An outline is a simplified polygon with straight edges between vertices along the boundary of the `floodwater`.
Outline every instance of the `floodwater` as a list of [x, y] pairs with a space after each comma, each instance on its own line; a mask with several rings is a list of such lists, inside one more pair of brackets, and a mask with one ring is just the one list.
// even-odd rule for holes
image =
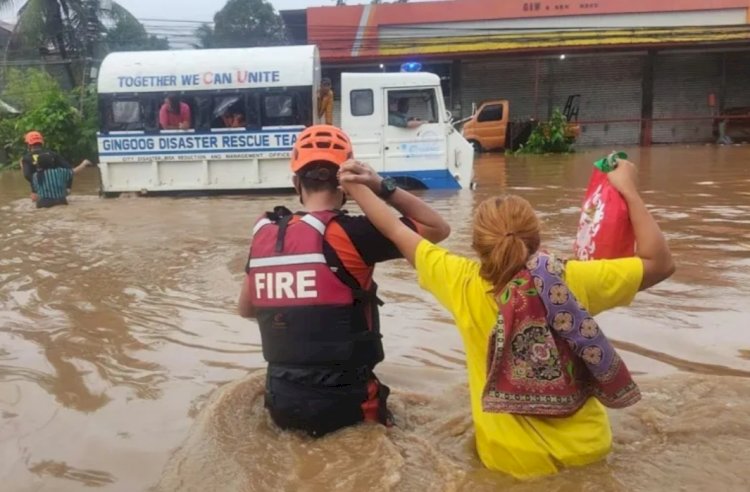
[[[2, 490], [23, 491], [298, 491], [451, 491], [580, 491], [750, 490], [750, 198], [750, 147], [630, 148], [631, 157], [640, 167], [644, 195], [668, 235], [679, 269], [673, 279], [638, 297], [633, 306], [606, 313], [599, 318], [643, 387], [644, 401], [626, 410], [612, 412], [615, 448], [606, 462], [523, 484], [482, 468], [475, 453], [461, 342], [447, 314], [415, 284], [415, 276], [403, 261], [380, 267], [377, 274], [387, 304], [382, 311], [387, 359], [377, 372], [392, 389], [397, 427], [359, 426], [316, 441], [275, 430], [262, 409], [263, 364], [256, 325], [234, 314], [252, 222], [263, 211], [278, 203], [295, 207], [296, 197], [127, 198], [104, 200], [97, 197], [98, 170], [90, 170], [76, 183], [70, 206], [41, 211], [33, 210], [20, 172], [0, 174], [0, 481]], [[571, 252], [580, 201], [591, 167], [603, 150], [569, 156], [508, 159], [499, 155], [483, 156], [477, 164], [477, 191], [425, 193], [425, 197], [449, 219], [454, 231], [446, 246], [469, 255], [469, 217], [479, 200], [500, 192], [518, 193], [532, 200], [544, 219], [546, 245], [557, 252]]]

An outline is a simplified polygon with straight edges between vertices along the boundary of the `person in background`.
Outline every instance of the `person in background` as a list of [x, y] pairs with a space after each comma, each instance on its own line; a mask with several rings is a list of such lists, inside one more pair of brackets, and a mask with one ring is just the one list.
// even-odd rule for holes
[[318, 118], [322, 124], [333, 125], [334, 96], [330, 78], [323, 78], [320, 87], [318, 97]]
[[[373, 278], [375, 264], [402, 257], [397, 249], [363, 216], [350, 216], [341, 210], [346, 200], [337, 178], [340, 165], [353, 156], [349, 136], [334, 126], [317, 125], [304, 129], [294, 145], [291, 162], [293, 183], [305, 211], [293, 214], [284, 207], [277, 207], [256, 222], [238, 305], [240, 316], [258, 319], [264, 357], [268, 363], [265, 404], [274, 422], [283, 429], [297, 429], [316, 437], [362, 422], [392, 425], [392, 418], [386, 404], [390, 389], [374, 375], [374, 367], [384, 359], [379, 323], [377, 288]], [[407, 229], [414, 230], [438, 243], [449, 235], [450, 227], [437, 213], [412, 194], [397, 188], [392, 180], [370, 180], [371, 190], [403, 215], [399, 220]]]
[[229, 107], [222, 116], [222, 121], [225, 128], [241, 128], [246, 126], [245, 121], [244, 115], [237, 111]]
[[[21, 166], [24, 177], [29, 183], [31, 187], [31, 200], [37, 202], [37, 207], [40, 208], [48, 202], [42, 201], [40, 206], [39, 198], [34, 186], [34, 180], [37, 173], [42, 170], [59, 169], [66, 169], [73, 171], [69, 163], [57, 153], [45, 147], [43, 135], [37, 131], [29, 131], [24, 138], [28, 151], [21, 157]], [[91, 164], [89, 160], [85, 160], [76, 168], [77, 172]]]
[[370, 189], [380, 179], [368, 166], [350, 161], [342, 166], [340, 180], [345, 192], [356, 201], [376, 228], [391, 241], [416, 269], [420, 286], [431, 293], [452, 315], [465, 345], [476, 449], [485, 467], [525, 479], [556, 473], [560, 467], [582, 466], [602, 460], [612, 448], [612, 434], [605, 406], [620, 408], [635, 404], [641, 396], [624, 363], [592, 317], [605, 310], [630, 304], [637, 292], [653, 286], [671, 276], [675, 268], [665, 237], [636, 190], [637, 171], [632, 163], [623, 160], [607, 177], [626, 199], [637, 242], [635, 257], [607, 260], [564, 262], [541, 251], [540, 221], [529, 203], [519, 196], [494, 197], [481, 203], [474, 214], [472, 247], [479, 257], [478, 261], [450, 253], [394, 219], [388, 207]]
[[39, 131], [30, 131], [24, 136], [24, 140], [27, 146], [27, 152], [21, 157], [21, 166], [24, 177], [31, 184], [33, 175], [39, 168], [41, 162], [45, 163], [45, 167], [49, 168], [56, 167], [71, 167], [60, 155], [44, 146], [44, 137]]
[[419, 127], [426, 122], [417, 118], [408, 118], [409, 102], [407, 98], [389, 98], [389, 108], [388, 123], [389, 125], [407, 129], [414, 129]]
[[191, 125], [191, 111], [189, 105], [181, 101], [178, 94], [174, 93], [170, 93], [166, 98], [160, 110], [159, 119], [161, 129], [189, 129]]
[[93, 165], [90, 161], [86, 159], [75, 168], [54, 166], [53, 161], [43, 160], [39, 160], [38, 170], [32, 175], [32, 201], [36, 202], [36, 208], [50, 208], [57, 205], [68, 205], [67, 197], [72, 187], [74, 175], [79, 173], [87, 166]]

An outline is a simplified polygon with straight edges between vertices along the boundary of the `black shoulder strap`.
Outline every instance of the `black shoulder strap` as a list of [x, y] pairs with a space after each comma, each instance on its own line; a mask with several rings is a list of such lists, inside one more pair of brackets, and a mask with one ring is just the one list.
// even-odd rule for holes
[[293, 215], [287, 215], [277, 222], [279, 229], [278, 229], [276, 245], [275, 246], [275, 252], [279, 253], [283, 252], [285, 238], [287, 230], [289, 223], [293, 217]]
[[334, 249], [329, 242], [324, 239], [323, 242], [323, 253], [329, 266], [334, 274], [346, 285], [355, 292], [363, 290], [359, 283], [346, 269], [343, 264], [343, 263]]
[[385, 303], [371, 292], [366, 291], [346, 268], [333, 247], [324, 238], [323, 243], [323, 253], [332, 272], [346, 285], [353, 291], [355, 299], [360, 300], [366, 300], [371, 299], [381, 306]]

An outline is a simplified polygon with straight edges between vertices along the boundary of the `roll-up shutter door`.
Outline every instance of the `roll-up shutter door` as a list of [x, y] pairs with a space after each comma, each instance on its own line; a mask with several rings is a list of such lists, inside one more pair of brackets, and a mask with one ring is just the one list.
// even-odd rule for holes
[[739, 51], [726, 53], [726, 76], [724, 103], [724, 108], [727, 109], [735, 107], [750, 107], [750, 51]]
[[596, 123], [582, 125], [578, 145], [630, 145], [639, 143], [640, 131], [640, 122], [618, 122], [617, 120], [639, 119], [641, 115], [643, 54], [627, 54], [609, 53], [586, 56], [569, 56], [562, 60], [557, 59], [549, 60], [549, 77], [552, 84], [551, 106], [563, 109], [569, 95], [580, 94], [579, 121], [595, 121]]
[[[515, 121], [528, 119], [536, 115], [540, 119], [546, 119], [554, 106], [563, 109], [569, 95], [580, 94], [579, 120], [595, 121], [640, 118], [641, 104], [641, 80], [643, 55], [629, 54], [609, 54], [592, 56], [568, 57], [564, 60], [547, 58], [539, 61], [539, 80], [536, 86], [537, 99], [535, 104], [535, 88], [536, 60], [527, 58], [519, 59], [471, 61], [462, 63], [461, 96], [463, 117], [470, 115], [472, 103], [490, 99], [508, 99], [510, 103], [510, 118]], [[611, 122], [584, 126], [579, 141], [581, 145], [638, 144], [641, 125], [637, 122]]]
[[[472, 102], [478, 105], [482, 101], [492, 99], [508, 99], [510, 104], [510, 117], [512, 121], [530, 118], [534, 116], [535, 97], [535, 59], [524, 59], [482, 60], [463, 62], [461, 68], [461, 92], [462, 118], [471, 115]], [[547, 106], [548, 92], [544, 85], [546, 64], [543, 60], [539, 62], [539, 81], [537, 101], [537, 117], [542, 118], [547, 117]]]
[[[679, 118], [710, 117], [715, 110], [708, 105], [708, 97], [711, 92], [718, 95], [721, 85], [721, 53], [664, 53], [656, 56], [654, 70], [654, 118]], [[653, 127], [653, 143], [675, 143], [708, 142], [713, 140], [712, 120], [707, 118], [664, 121], [655, 121]]]

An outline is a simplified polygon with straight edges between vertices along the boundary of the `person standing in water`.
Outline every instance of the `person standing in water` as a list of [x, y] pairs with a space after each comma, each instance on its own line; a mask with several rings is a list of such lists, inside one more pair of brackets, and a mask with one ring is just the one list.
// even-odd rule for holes
[[44, 146], [44, 137], [39, 131], [30, 131], [24, 136], [24, 140], [27, 146], [27, 151], [22, 157], [20, 162], [22, 171], [25, 179], [31, 184], [34, 173], [38, 171], [41, 163], [44, 163], [46, 168], [61, 167], [70, 168], [70, 165], [60, 155]]
[[431, 293], [452, 315], [465, 345], [477, 453], [485, 467], [525, 479], [556, 473], [559, 467], [583, 466], [603, 459], [612, 447], [612, 434], [605, 406], [617, 408], [633, 405], [641, 396], [624, 363], [592, 317], [605, 310], [630, 304], [637, 292], [653, 286], [671, 276], [675, 268], [665, 237], [636, 190], [637, 171], [632, 163], [622, 160], [607, 177], [627, 202], [637, 242], [636, 256], [623, 259], [563, 262], [541, 251], [540, 221], [529, 203], [519, 196], [492, 197], [479, 205], [474, 215], [472, 247], [479, 257], [478, 261], [450, 253], [394, 219], [385, 204], [370, 189], [380, 178], [366, 165], [352, 161], [343, 164], [340, 179], [344, 190], [356, 201], [374, 225], [387, 237], [416, 269], [420, 286]]
[[327, 78], [323, 78], [321, 84], [318, 96], [318, 118], [322, 124], [331, 125], [333, 124], [334, 96], [332, 89], [331, 79]]
[[29, 131], [24, 138], [29, 150], [21, 159], [22, 173], [31, 186], [31, 198], [36, 204], [37, 208], [47, 208], [57, 205], [67, 204], [67, 195], [72, 185], [73, 175], [78, 173], [88, 166], [93, 164], [87, 159], [83, 160], [76, 168], [71, 168], [70, 164], [55, 152], [44, 147], [44, 137], [39, 131]]
[[48, 162], [40, 162], [38, 171], [33, 174], [32, 183], [33, 191], [32, 200], [36, 202], [36, 208], [50, 208], [57, 205], [68, 205], [67, 197], [72, 187], [74, 175], [79, 173], [86, 167], [93, 164], [88, 160], [84, 160], [80, 165], [75, 168], [65, 167], [47, 167]]
[[[274, 422], [283, 429], [300, 430], [316, 437], [362, 422], [373, 422], [391, 426], [392, 419], [387, 407], [388, 388], [374, 375], [374, 368], [384, 357], [379, 324], [377, 289], [373, 276], [376, 263], [402, 258], [394, 244], [377, 231], [366, 217], [348, 215], [341, 210], [346, 200], [336, 178], [340, 165], [352, 157], [352, 146], [348, 136], [334, 126], [318, 125], [303, 130], [294, 146], [291, 162], [294, 185], [305, 211], [294, 213], [280, 206], [259, 219], [254, 228], [246, 273], [239, 299], [239, 314], [247, 318], [256, 318], [260, 328], [264, 358], [268, 363], [265, 404]], [[449, 235], [450, 227], [437, 213], [413, 195], [397, 188], [391, 180], [371, 181], [371, 191], [404, 215], [397, 221], [438, 243]]]

